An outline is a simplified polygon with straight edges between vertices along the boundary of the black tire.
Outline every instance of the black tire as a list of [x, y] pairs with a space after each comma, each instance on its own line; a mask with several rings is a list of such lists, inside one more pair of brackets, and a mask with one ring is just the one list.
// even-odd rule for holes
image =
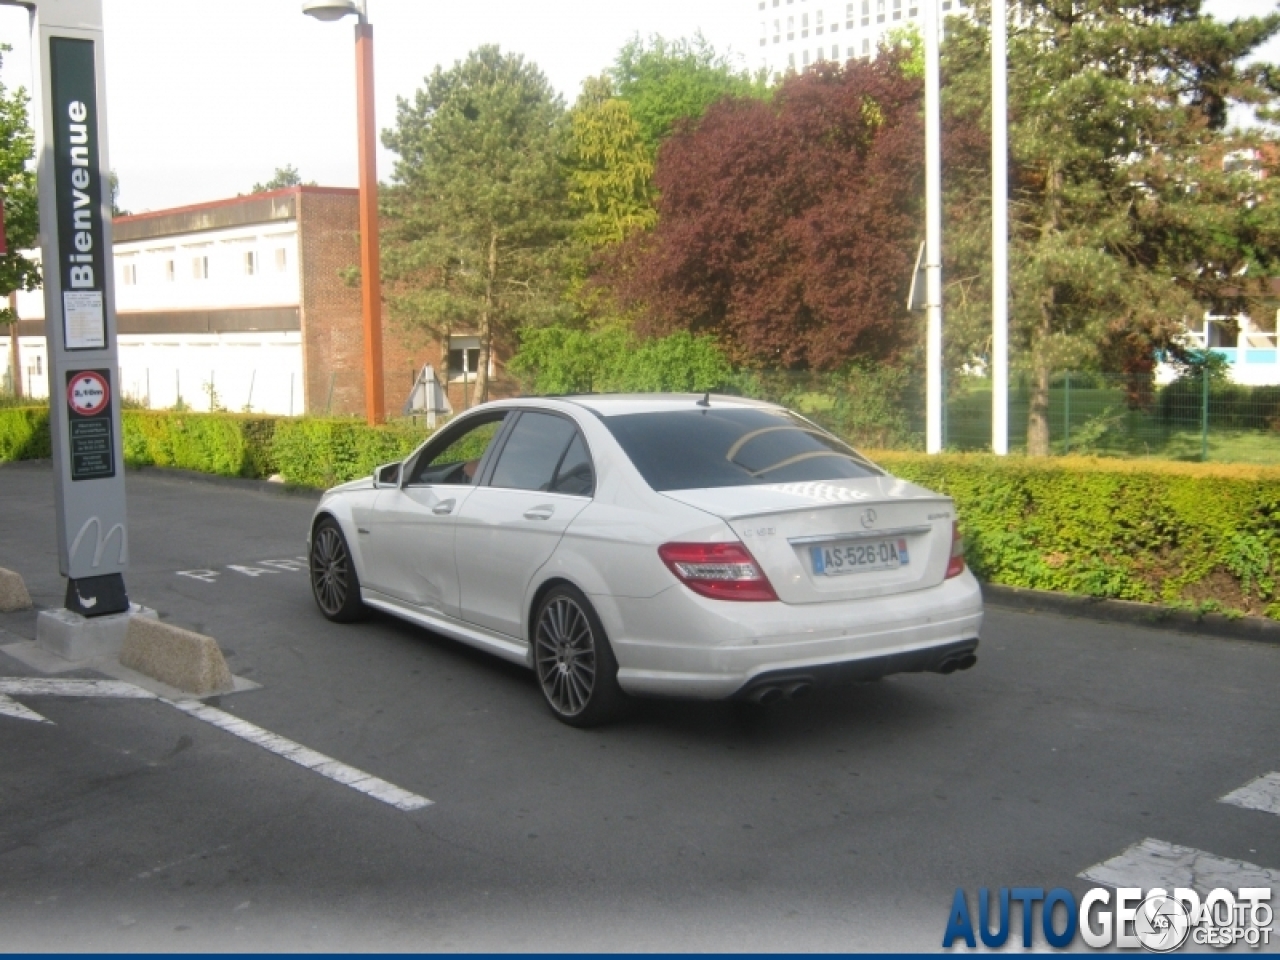
[[335, 622], [350, 622], [361, 619], [368, 612], [360, 597], [360, 584], [347, 542], [338, 523], [326, 516], [316, 524], [312, 537], [309, 560], [310, 581], [315, 600], [324, 617]]
[[616, 718], [626, 706], [626, 696], [617, 683], [618, 666], [599, 618], [586, 597], [575, 587], [564, 584], [553, 587], [540, 601], [533, 622], [534, 667], [543, 697], [552, 713], [558, 720], [575, 727], [592, 727]]

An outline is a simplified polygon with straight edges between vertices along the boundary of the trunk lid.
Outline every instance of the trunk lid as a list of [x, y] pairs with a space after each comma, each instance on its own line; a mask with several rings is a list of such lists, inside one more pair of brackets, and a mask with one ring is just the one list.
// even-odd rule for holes
[[664, 495], [722, 518], [741, 539], [771, 582], [781, 602], [797, 604], [858, 599], [926, 589], [943, 582], [950, 555], [955, 510], [952, 500], [894, 476], [666, 491]]

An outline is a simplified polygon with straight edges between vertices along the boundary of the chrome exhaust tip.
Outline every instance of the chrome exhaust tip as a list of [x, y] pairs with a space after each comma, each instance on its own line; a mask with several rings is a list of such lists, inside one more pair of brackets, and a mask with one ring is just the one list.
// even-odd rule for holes
[[783, 698], [784, 695], [783, 690], [775, 686], [764, 686], [752, 691], [748, 696], [751, 701], [759, 705], [766, 706], [776, 702]]
[[799, 700], [808, 697], [813, 691], [813, 683], [803, 680], [788, 684], [782, 691], [789, 700]]

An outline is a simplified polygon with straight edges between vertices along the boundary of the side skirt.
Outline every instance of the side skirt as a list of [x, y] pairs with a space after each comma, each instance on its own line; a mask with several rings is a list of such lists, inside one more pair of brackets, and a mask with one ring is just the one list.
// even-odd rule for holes
[[361, 598], [366, 605], [495, 655], [505, 660], [527, 667], [529, 662], [527, 645], [505, 636], [489, 632], [473, 625], [463, 624], [439, 614], [430, 613], [373, 591], [361, 589]]

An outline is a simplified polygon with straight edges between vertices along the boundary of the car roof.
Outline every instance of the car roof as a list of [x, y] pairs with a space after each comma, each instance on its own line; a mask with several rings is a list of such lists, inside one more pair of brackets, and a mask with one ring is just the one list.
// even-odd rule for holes
[[566, 403], [585, 408], [602, 417], [609, 417], [630, 414], [706, 409], [702, 404], [705, 397], [711, 409], [719, 407], [778, 409], [776, 405], [752, 399], [714, 394], [694, 393], [633, 393], [629, 394], [589, 394], [549, 397], [529, 397], [516, 401], [519, 405], [534, 404], [543, 401]]

